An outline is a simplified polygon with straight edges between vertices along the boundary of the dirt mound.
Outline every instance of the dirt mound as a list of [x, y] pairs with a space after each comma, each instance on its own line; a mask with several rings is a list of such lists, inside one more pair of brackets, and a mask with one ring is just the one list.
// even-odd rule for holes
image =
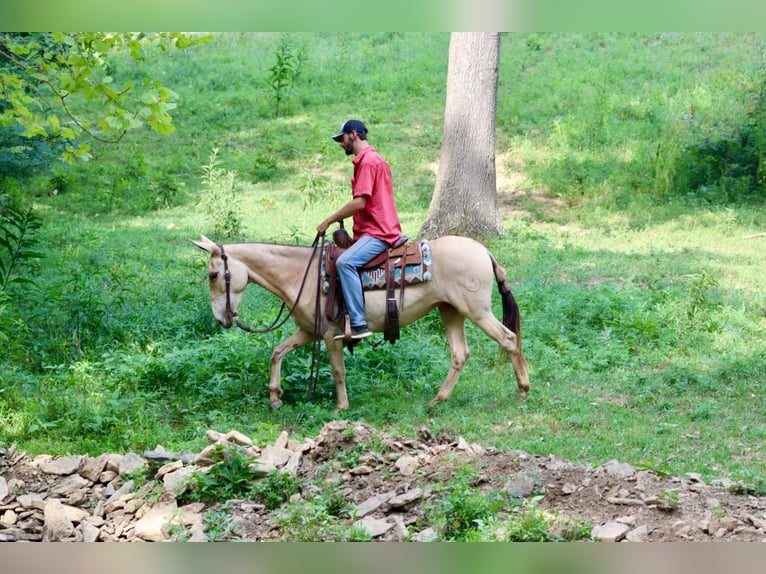
[[[614, 460], [595, 468], [570, 462], [556, 456], [535, 456], [518, 450], [500, 450], [434, 436], [424, 427], [416, 440], [397, 439], [360, 422], [336, 421], [325, 426], [317, 437], [301, 442], [291, 440], [284, 432], [273, 445], [255, 446], [244, 434], [207, 432], [210, 446], [199, 453], [170, 453], [159, 448], [142, 454], [60, 457], [45, 456], [27, 457], [11, 448], [0, 452], [0, 540], [116, 541], [185, 539], [190, 540], [224, 539], [249, 541], [288, 540], [300, 538], [337, 539], [337, 531], [318, 529], [307, 516], [307, 527], [299, 535], [285, 526], [284, 508], [332, 494], [348, 511], [341, 520], [346, 533], [354, 526], [376, 541], [424, 541], [444, 538], [444, 524], [433, 523], [450, 485], [463, 476], [470, 493], [500, 493], [505, 501], [518, 501], [498, 511], [508, 517], [526, 505], [564, 524], [588, 525], [585, 539], [640, 541], [766, 541], [766, 499], [742, 493], [744, 488], [724, 480], [705, 485], [700, 476], [665, 477]], [[234, 498], [226, 502], [185, 504], [194, 473], [208, 473], [232, 446], [251, 459], [258, 477], [272, 476], [276, 470], [291, 476], [297, 486], [288, 506]], [[218, 517], [217, 527], [208, 519]]]

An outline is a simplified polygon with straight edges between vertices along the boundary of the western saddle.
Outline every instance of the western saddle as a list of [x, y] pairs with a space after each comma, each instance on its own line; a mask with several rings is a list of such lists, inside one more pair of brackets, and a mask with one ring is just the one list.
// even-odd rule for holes
[[[385, 272], [386, 307], [384, 329], [384, 339], [392, 344], [400, 337], [399, 314], [404, 305], [405, 273], [407, 265], [422, 263], [422, 256], [417, 243], [408, 243], [408, 236], [403, 235], [387, 249], [364, 264], [360, 270], [360, 282], [362, 271]], [[345, 315], [344, 322], [344, 331], [346, 335], [346, 341], [350, 341], [350, 325], [338, 279], [336, 265], [337, 259], [352, 243], [341, 222], [341, 227], [333, 233], [333, 242], [328, 244], [326, 254], [326, 269], [329, 286], [325, 314], [328, 321], [336, 321]], [[395, 294], [395, 272], [400, 269], [399, 302], [398, 307]]]

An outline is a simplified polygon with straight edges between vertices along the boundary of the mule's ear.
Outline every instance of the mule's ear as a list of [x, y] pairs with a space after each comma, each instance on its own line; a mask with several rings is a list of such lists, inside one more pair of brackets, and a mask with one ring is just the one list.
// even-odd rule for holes
[[201, 234], [200, 237], [200, 241], [191, 240], [191, 242], [201, 249], [215, 255], [219, 253], [219, 249], [217, 245], [205, 236]]

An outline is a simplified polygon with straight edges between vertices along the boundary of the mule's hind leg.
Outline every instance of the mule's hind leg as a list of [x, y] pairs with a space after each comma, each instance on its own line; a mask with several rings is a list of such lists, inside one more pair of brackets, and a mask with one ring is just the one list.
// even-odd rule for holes
[[285, 356], [292, 351], [297, 348], [307, 344], [313, 340], [314, 335], [300, 328], [273, 350], [271, 357], [271, 371], [269, 387], [269, 391], [270, 401], [272, 408], [277, 409], [282, 406], [281, 396], [282, 392], [281, 387], [281, 365]]
[[333, 339], [332, 336], [325, 336], [325, 343], [328, 353], [336, 390], [336, 412], [348, 410], [349, 406], [345, 381], [345, 376], [346, 372], [342, 341]]
[[455, 386], [461, 372], [470, 354], [465, 335], [465, 318], [450, 304], [441, 304], [439, 308], [451, 354], [451, 364], [447, 375], [441, 387], [435, 397], [427, 404], [427, 408], [431, 408], [438, 402], [448, 400]]
[[490, 337], [495, 340], [510, 357], [513, 367], [518, 389], [518, 395], [519, 400], [525, 400], [530, 387], [528, 375], [528, 367], [527, 363], [519, 349], [518, 343], [518, 339], [515, 333], [503, 325], [490, 311], [475, 318], [471, 316], [471, 320], [479, 327]]

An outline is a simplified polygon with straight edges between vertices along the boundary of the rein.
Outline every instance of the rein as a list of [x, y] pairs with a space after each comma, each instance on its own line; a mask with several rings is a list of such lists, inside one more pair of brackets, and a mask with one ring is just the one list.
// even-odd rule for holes
[[[224, 275], [226, 291], [226, 309], [228, 316], [234, 319], [236, 326], [247, 332], [260, 334], [271, 332], [279, 328], [292, 316], [300, 301], [314, 258], [321, 249], [324, 242], [324, 233], [317, 233], [312, 246], [312, 252], [306, 267], [296, 299], [286, 316], [280, 320], [283, 313], [287, 306], [283, 301], [277, 316], [269, 327], [258, 329], [250, 327], [239, 321], [237, 313], [232, 310], [231, 303], [231, 273], [228, 267], [228, 256], [225, 252], [223, 244], [218, 245], [224, 266]], [[310, 371], [311, 384], [308, 393], [309, 398], [313, 393], [319, 373], [319, 360], [321, 356], [321, 337], [323, 329], [323, 322], [320, 297], [321, 289], [321, 256], [317, 260], [317, 275], [314, 338], [312, 350], [312, 361]]]

